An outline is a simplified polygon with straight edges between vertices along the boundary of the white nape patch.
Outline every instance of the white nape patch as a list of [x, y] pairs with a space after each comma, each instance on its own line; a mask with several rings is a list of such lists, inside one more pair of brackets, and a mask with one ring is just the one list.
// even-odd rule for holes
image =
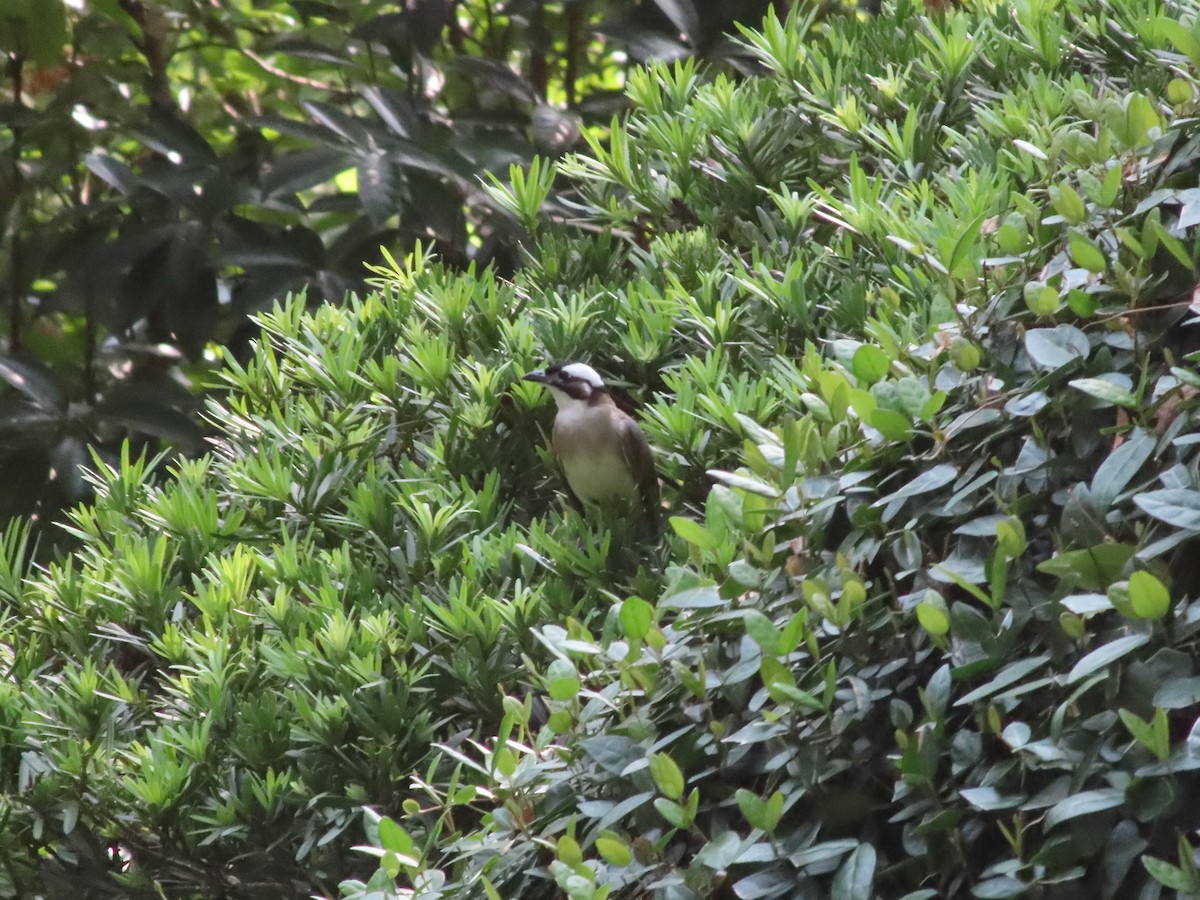
[[594, 388], [604, 388], [603, 378], [591, 367], [583, 363], [570, 363], [561, 367], [561, 371], [572, 378], [578, 379], [587, 383]]

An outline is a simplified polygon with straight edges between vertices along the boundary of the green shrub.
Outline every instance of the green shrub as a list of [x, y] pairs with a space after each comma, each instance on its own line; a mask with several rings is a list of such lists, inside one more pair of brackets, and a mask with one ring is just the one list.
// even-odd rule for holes
[[[219, 436], [205, 460], [177, 465], [163, 485], [135, 458], [103, 472], [96, 508], [75, 514], [80, 552], [25, 577], [20, 530], [10, 531], [0, 580], [10, 681], [1, 698], [6, 827], [0, 833], [11, 894], [66, 883], [183, 895], [475, 896], [998, 897], [1146, 896], [1198, 890], [1192, 855], [1196, 620], [1191, 556], [1200, 527], [1191, 295], [1195, 279], [1197, 20], [1150, 1], [1029, 3], [929, 17], [908, 3], [876, 20], [769, 20], [744, 38], [770, 75], [741, 82], [658, 64], [629, 78], [635, 112], [591, 152], [491, 187], [530, 232], [526, 265], [510, 283], [489, 272], [449, 273], [421, 251], [375, 270], [375, 294], [306, 314], [297, 299], [268, 314], [252, 360], [227, 366], [228, 395], [208, 409]], [[551, 409], [519, 375], [549, 359], [585, 358], [632, 391], [670, 489], [671, 532], [659, 547], [636, 546], [563, 509], [542, 444]], [[555, 173], [577, 190], [570, 224], [537, 219]], [[368, 854], [351, 854], [366, 806]]]

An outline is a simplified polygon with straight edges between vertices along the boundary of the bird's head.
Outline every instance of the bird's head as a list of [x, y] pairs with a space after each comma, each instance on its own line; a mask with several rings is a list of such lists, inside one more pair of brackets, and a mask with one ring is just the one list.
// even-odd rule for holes
[[589, 402], [594, 395], [605, 391], [604, 381], [594, 369], [584, 363], [575, 362], [563, 364], [552, 364], [544, 369], [531, 372], [524, 376], [524, 380], [540, 383], [548, 387], [560, 407], [574, 401]]

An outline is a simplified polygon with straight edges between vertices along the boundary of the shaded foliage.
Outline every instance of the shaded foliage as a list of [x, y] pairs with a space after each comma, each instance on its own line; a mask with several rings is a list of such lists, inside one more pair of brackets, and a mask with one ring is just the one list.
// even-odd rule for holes
[[540, 153], [559, 154], [577, 144], [581, 128], [608, 121], [622, 106], [623, 66], [649, 56], [680, 58], [699, 52], [716, 59], [736, 46], [721, 37], [739, 14], [759, 19], [768, 4], [746, 0], [715, 15], [684, 0], [656, 3], [414, 0], [395, 2], [158, 3], [153, 0], [93, 0], [68, 12], [59, 0], [20, 2], [0, 10], [6, 103], [0, 107], [0, 301], [5, 364], [0, 375], [10, 387], [0, 414], [0, 477], [24, 486], [0, 499], [0, 518], [31, 513], [50, 518], [88, 493], [76, 470], [90, 463], [89, 444], [113, 462], [120, 439], [130, 435], [152, 449], [162, 440], [191, 453], [201, 440], [192, 399], [213, 364], [212, 343], [244, 355], [249, 316], [291, 292], [305, 290], [311, 302], [334, 301], [364, 288], [364, 261], [381, 262], [380, 247], [402, 256], [419, 240], [436, 242], [441, 260], [455, 268], [488, 263], [510, 272], [517, 262], [516, 237], [489, 202], [480, 179]]

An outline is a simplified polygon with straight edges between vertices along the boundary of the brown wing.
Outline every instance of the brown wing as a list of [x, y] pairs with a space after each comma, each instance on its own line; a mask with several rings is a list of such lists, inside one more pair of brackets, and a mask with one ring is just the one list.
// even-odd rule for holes
[[652, 451], [643, 432], [632, 418], [621, 416], [620, 437], [620, 445], [626, 464], [635, 477], [644, 512], [649, 522], [657, 529], [660, 510], [660, 496], [658, 479]]

